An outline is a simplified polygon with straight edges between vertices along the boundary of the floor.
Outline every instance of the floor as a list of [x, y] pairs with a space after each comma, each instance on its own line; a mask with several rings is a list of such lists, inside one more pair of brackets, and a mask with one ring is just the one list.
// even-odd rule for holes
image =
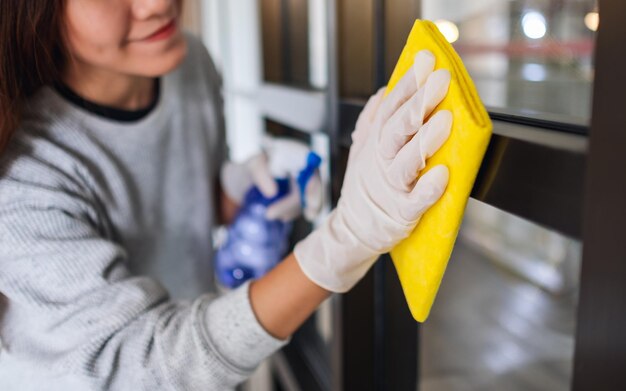
[[421, 329], [421, 391], [482, 390], [569, 390], [573, 352], [573, 335], [575, 324], [575, 294], [554, 295], [543, 290], [488, 260], [477, 251], [459, 239], [429, 319]]

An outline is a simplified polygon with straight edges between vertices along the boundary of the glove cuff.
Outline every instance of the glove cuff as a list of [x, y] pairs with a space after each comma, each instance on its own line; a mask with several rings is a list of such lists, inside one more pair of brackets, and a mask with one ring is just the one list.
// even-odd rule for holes
[[340, 293], [347, 292], [362, 278], [377, 259], [380, 254], [363, 243], [350, 230], [345, 222], [344, 217], [339, 210], [335, 209], [324, 223], [306, 238], [295, 246], [294, 254], [304, 274], [317, 285], [329, 291]]

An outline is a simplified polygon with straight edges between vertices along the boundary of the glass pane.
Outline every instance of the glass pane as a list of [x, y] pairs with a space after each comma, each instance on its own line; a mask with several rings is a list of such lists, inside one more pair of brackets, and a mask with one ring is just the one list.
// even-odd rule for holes
[[389, 79], [397, 62], [415, 20], [419, 17], [421, 0], [387, 0], [385, 4], [385, 68], [386, 80]]
[[571, 380], [578, 283], [581, 258], [581, 244], [556, 233], [472, 199], [468, 206], [462, 229], [429, 320], [422, 327], [421, 350], [421, 389], [431, 391], [458, 389], [485, 390], [569, 390]]
[[339, 85], [339, 93], [341, 97], [356, 98], [367, 98], [374, 92], [373, 77], [374, 68], [373, 49], [373, 0], [343, 0], [337, 2], [338, 21], [337, 19], [338, 29]]
[[[375, 16], [375, 5], [373, 0], [343, 0], [338, 2], [339, 54], [339, 86], [340, 96], [344, 98], [367, 98], [376, 91], [374, 72], [376, 60], [374, 56]], [[385, 81], [389, 78], [399, 57], [412, 26], [420, 11], [420, 0], [385, 0], [384, 5], [384, 51]]]
[[309, 65], [308, 0], [260, 0], [261, 14], [264, 79], [270, 82], [309, 87]]
[[579, 124], [588, 124], [590, 115], [593, 74], [593, 58], [594, 36], [599, 22], [595, 0], [484, 0], [472, 1], [440, 0], [422, 0], [422, 17], [436, 21], [460, 54], [475, 82], [485, 104], [496, 111], [503, 111], [518, 115], [529, 116]]

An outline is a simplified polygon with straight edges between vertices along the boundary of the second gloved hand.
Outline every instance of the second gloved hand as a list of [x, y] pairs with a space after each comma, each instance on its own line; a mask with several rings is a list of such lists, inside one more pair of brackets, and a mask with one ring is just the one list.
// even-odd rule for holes
[[307, 164], [307, 158], [311, 150], [306, 144], [291, 139], [267, 137], [264, 141], [263, 150], [243, 163], [226, 162], [221, 170], [220, 179], [222, 188], [231, 201], [240, 204], [251, 186], [255, 185], [266, 198], [272, 198], [278, 193], [277, 178], [288, 178], [291, 182], [291, 190], [287, 195], [271, 204], [266, 211], [266, 217], [271, 220], [292, 221], [302, 214], [309, 220], [313, 220], [320, 212], [323, 202], [323, 188], [319, 171], [316, 169], [306, 181], [302, 190], [297, 180], [299, 174]]
[[425, 166], [425, 161], [439, 149], [449, 136], [452, 122], [451, 112], [442, 110], [434, 113], [426, 123], [424, 122], [446, 95], [451, 76], [447, 70], [434, 71], [435, 59], [429, 51], [417, 53], [413, 66], [385, 99], [383, 88], [369, 100], [357, 122], [340, 199], [336, 208], [322, 225], [295, 247], [294, 253], [303, 272], [316, 284], [330, 291], [345, 292], [358, 282], [381, 254], [387, 252], [410, 234], [425, 211], [441, 197], [449, 180], [446, 166], [435, 166], [416, 181], [417, 176]]

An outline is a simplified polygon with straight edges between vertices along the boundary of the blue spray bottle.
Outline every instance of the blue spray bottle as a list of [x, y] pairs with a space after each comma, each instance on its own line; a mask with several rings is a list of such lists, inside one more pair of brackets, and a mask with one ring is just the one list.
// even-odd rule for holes
[[321, 163], [321, 158], [313, 152], [309, 152], [305, 168], [300, 171], [296, 179], [297, 189], [292, 188], [290, 180], [286, 178], [276, 179], [278, 192], [273, 198], [265, 198], [256, 186], [252, 186], [245, 196], [240, 209], [233, 222], [228, 228], [226, 241], [218, 250], [215, 260], [215, 272], [218, 282], [222, 287], [232, 289], [237, 287], [249, 279], [261, 277], [274, 267], [285, 255], [288, 249], [288, 238], [293, 224], [277, 220], [270, 220], [266, 218], [265, 214], [268, 207], [288, 194], [292, 191], [300, 191], [302, 203], [305, 203], [304, 191], [308, 182]]

